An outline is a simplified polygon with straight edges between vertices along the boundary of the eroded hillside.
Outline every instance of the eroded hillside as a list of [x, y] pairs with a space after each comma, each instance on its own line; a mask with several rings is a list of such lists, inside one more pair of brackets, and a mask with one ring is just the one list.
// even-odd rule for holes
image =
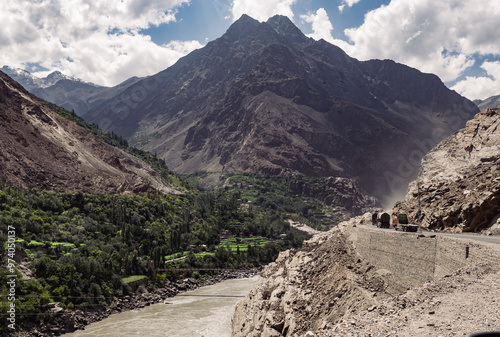
[[309, 330], [325, 329], [342, 319], [359, 313], [377, 304], [379, 300], [387, 296], [386, 289], [388, 285], [383, 276], [367, 263], [362, 261], [340, 230], [336, 228], [328, 233], [319, 235], [307, 242], [301, 250], [282, 252], [276, 261], [265, 268], [260, 278], [246, 297], [237, 307], [233, 320], [233, 336], [296, 336]]
[[41, 101], [24, 90], [21, 86], [0, 71], [0, 182], [12, 186], [35, 186], [47, 189], [63, 189], [67, 191], [102, 192], [143, 192], [156, 190], [167, 193], [178, 191], [175, 187], [167, 183], [161, 176], [145, 163], [133, 156], [106, 144], [84, 128], [54, 112]]

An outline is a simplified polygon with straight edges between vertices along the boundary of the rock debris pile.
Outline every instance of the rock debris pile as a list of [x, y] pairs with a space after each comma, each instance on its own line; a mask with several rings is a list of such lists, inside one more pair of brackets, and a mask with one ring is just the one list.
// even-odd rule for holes
[[468, 267], [438, 281], [425, 284], [409, 291], [403, 295], [383, 301], [378, 305], [343, 320], [330, 329], [309, 331], [301, 336], [336, 337], [355, 336], [360, 337], [403, 336], [440, 336], [444, 337], [461, 336], [479, 332], [500, 331], [500, 313], [498, 309], [500, 304], [500, 272], [483, 265]]
[[263, 270], [262, 275], [244, 300], [238, 305], [233, 320], [233, 336], [295, 336], [304, 331], [331, 328], [341, 320], [364, 311], [378, 304], [381, 299], [388, 296], [385, 292], [386, 284], [372, 266], [359, 259], [352, 247], [337, 229], [317, 236], [306, 242], [303, 249], [281, 253], [276, 262], [269, 265]]
[[[361, 216], [342, 223], [330, 232], [317, 235], [305, 243], [303, 249], [283, 252], [275, 262], [267, 266], [246, 298], [238, 304], [233, 319], [233, 337], [253, 336], [316, 337], [337, 337], [354, 336], [358, 337], [407, 336], [464, 336], [468, 334], [487, 331], [500, 331], [500, 282], [500, 269], [498, 263], [472, 264], [431, 282], [415, 286], [396, 296], [391, 296], [391, 285], [383, 269], [378, 269], [362, 260], [346, 238], [352, 226], [368, 221], [366, 216]], [[493, 249], [500, 251], [496, 245], [483, 243]]]

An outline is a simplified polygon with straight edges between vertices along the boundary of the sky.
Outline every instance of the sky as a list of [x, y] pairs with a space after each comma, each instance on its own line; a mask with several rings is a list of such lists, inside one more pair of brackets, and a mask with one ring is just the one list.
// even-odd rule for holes
[[340, 47], [349, 55], [360, 60], [377, 59], [391, 59], [427, 73], [434, 73], [450, 88], [470, 99], [481, 99], [500, 94], [500, 33], [500, 0], [244, 0], [1, 0], [0, 21], [0, 64], [21, 68], [41, 77], [57, 70], [67, 75], [104, 86], [113, 86], [131, 77], [152, 75], [174, 64], [179, 58], [221, 36], [235, 20], [245, 13], [262, 22], [277, 14], [286, 15], [307, 35], [315, 39], [323, 39]]

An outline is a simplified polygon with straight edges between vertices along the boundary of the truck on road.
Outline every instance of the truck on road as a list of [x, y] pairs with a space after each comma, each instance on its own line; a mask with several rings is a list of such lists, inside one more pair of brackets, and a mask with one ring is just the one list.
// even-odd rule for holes
[[399, 214], [395, 217], [394, 222], [394, 229], [397, 230], [402, 229], [400, 230], [412, 232], [417, 232], [419, 226], [414, 224], [410, 224], [408, 220], [408, 218], [406, 214]]

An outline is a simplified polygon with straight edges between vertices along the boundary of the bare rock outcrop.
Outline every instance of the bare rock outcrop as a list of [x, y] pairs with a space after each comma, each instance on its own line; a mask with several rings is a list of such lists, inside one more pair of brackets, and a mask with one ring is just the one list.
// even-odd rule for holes
[[[500, 109], [485, 109], [468, 122], [465, 127], [442, 142], [423, 158], [421, 168], [417, 180], [411, 183], [405, 200], [397, 203], [394, 208], [394, 212], [405, 211], [415, 221], [420, 220], [424, 228], [454, 231], [474, 232], [483, 231], [489, 234], [500, 234]], [[421, 214], [418, 218], [418, 200], [420, 196]]]

